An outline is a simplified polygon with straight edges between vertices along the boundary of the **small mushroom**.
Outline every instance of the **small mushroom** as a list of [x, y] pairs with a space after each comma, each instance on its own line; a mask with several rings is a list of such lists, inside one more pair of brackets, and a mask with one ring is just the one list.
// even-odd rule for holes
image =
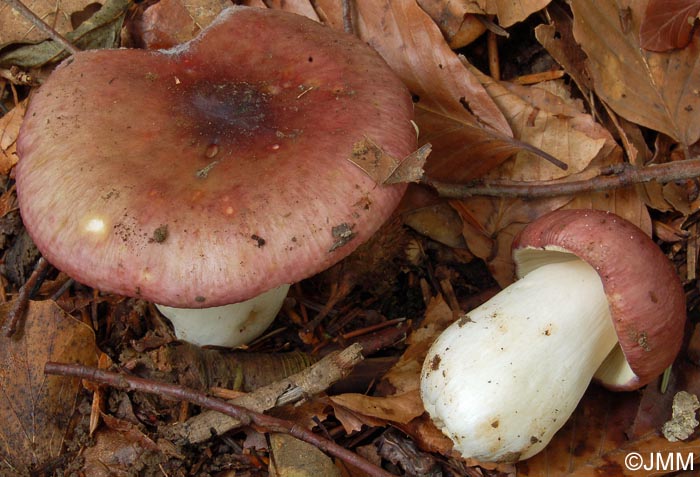
[[[178, 335], [198, 344], [238, 345], [264, 330], [276, 314], [290, 284], [317, 273], [344, 258], [378, 229], [393, 211], [406, 185], [381, 186], [350, 161], [354, 146], [369, 139], [389, 156], [401, 159], [413, 151], [416, 143], [411, 96], [406, 88], [376, 52], [356, 38], [294, 14], [258, 8], [231, 7], [194, 40], [168, 50], [152, 51], [123, 49], [80, 52], [59, 66], [32, 98], [18, 141], [17, 190], [22, 218], [37, 247], [52, 264], [80, 282], [105, 291], [151, 300], [175, 321]], [[231, 311], [213, 308], [242, 302], [241, 322], [228, 322]], [[208, 309], [210, 324], [174, 309]], [[252, 329], [247, 322], [251, 311], [256, 315]], [[247, 302], [263, 294], [264, 304]]]
[[672, 363], [681, 346], [685, 319], [685, 301], [683, 288], [673, 266], [651, 239], [635, 226], [614, 214], [595, 210], [558, 210], [544, 216], [527, 226], [513, 243], [513, 255], [519, 280], [479, 307], [467, 313], [443, 332], [429, 350], [421, 375], [421, 394], [425, 408], [438, 428], [454, 442], [455, 448], [464, 456], [486, 461], [512, 462], [528, 458], [543, 449], [571, 415], [593, 377], [612, 390], [634, 390], [650, 382]]

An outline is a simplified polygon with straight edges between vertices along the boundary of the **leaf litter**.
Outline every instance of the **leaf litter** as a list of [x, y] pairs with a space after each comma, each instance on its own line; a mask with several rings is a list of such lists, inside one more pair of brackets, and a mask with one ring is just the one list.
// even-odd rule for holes
[[[681, 165], [697, 156], [699, 95], [697, 32], [693, 25], [700, 7], [696, 1], [571, 2], [538, 0], [523, 2], [421, 0], [350, 1], [350, 15], [355, 33], [377, 50], [413, 93], [420, 144], [425, 148], [408, 162], [381, 154], [357, 154], [359, 165], [380, 184], [393, 180], [415, 182], [424, 177], [467, 185], [474, 181], [503, 181], [545, 188], [552, 181], [587, 181], [626, 163], [641, 168], [669, 162]], [[403, 223], [413, 227], [367, 248], [356, 257], [295, 287], [271, 336], [250, 347], [271, 359], [280, 350], [296, 350], [312, 356], [343, 346], [346, 334], [379, 341], [381, 352], [396, 362], [384, 375], [360, 376], [354, 392], [311, 398], [290, 414], [307, 428], [318, 428], [395, 472], [440, 469], [441, 475], [508, 475], [541, 476], [644, 475], [625, 467], [624, 457], [631, 452], [694, 452], [698, 445], [696, 413], [700, 376], [692, 340], [673, 369], [667, 394], [660, 393], [656, 382], [638, 393], [612, 394], [592, 384], [576, 412], [543, 453], [516, 465], [496, 465], [461, 458], [424, 414], [417, 390], [422, 359], [440, 330], [488, 296], [494, 281], [504, 287], [514, 279], [509, 243], [525, 225], [557, 207], [589, 207], [617, 212], [653, 236], [676, 266], [688, 290], [689, 328], [697, 329], [698, 180], [694, 178], [667, 183], [625, 184], [608, 192], [595, 190], [545, 199], [470, 196], [446, 201], [424, 186], [412, 185], [399, 213]], [[210, 475], [236, 466], [252, 475], [267, 475], [267, 455], [278, 458], [274, 472], [282, 475], [299, 464], [245, 428], [198, 453], [163, 438], [162, 428], [199, 411], [170, 401], [92, 386], [87, 394], [78, 381], [42, 375], [45, 361], [76, 361], [95, 366], [99, 353], [107, 353], [123, 370], [178, 382], [172, 337], [166, 323], [145, 303], [91, 293], [54, 270], [30, 304], [21, 335], [0, 346], [0, 368], [23, 372], [3, 373], [2, 439], [3, 470], [72, 468], [90, 475], [128, 475], [129, 469], [163, 468], [171, 475]], [[58, 11], [37, 0], [27, 6], [80, 48], [102, 48], [120, 45], [166, 47], [184, 41], [206, 26], [226, 4], [215, 0], [183, 2], [166, 0], [151, 6], [112, 0], [76, 26], [67, 20], [88, 12], [89, 2], [62, 2]], [[0, 88], [3, 114], [0, 120], [0, 174], [5, 185], [3, 219], [13, 213], [12, 168], [16, 162], [15, 142], [29, 92], [17, 80], [22, 73], [44, 72], [62, 56], [59, 48], [5, 5], [0, 10]], [[526, 47], [546, 53], [557, 61], [548, 80], [523, 86], [517, 77], [495, 78], [472, 62], [509, 49], [526, 51]], [[247, 2], [255, 6], [286, 9], [342, 29], [349, 15], [338, 1], [318, 0], [314, 2]], [[80, 438], [78, 422], [89, 414], [77, 404], [90, 399], [99, 418], [93, 446]], [[409, 323], [406, 340], [383, 342], [382, 324], [399, 317]], [[18, 230], [7, 228], [3, 257], [20, 243]], [[2, 270], [6, 317], [17, 285], [8, 282]], [[488, 28], [509, 34], [496, 39], [497, 52], [487, 49]], [[195, 352], [192, 362], [204, 362], [203, 374], [210, 376], [211, 360]], [[537, 151], [549, 154], [567, 165], [566, 169], [547, 163]], [[129, 455], [125, 462], [108, 461], [118, 450]], [[400, 438], [386, 431], [393, 427], [402, 430]], [[254, 374], [264, 368], [243, 365]], [[79, 448], [85, 460], [73, 459]], [[53, 296], [68, 283], [68, 292]]]

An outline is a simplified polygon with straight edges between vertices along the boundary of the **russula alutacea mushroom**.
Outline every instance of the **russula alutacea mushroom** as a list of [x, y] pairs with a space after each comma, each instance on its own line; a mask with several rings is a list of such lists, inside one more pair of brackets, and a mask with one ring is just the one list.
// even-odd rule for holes
[[[356, 38], [294, 14], [258, 8], [231, 7], [194, 40], [166, 51], [122, 50], [83, 51], [60, 65], [32, 98], [18, 140], [17, 190], [22, 218], [37, 247], [52, 264], [80, 282], [105, 291], [154, 301], [170, 316], [169, 308], [188, 309], [208, 308], [243, 302], [267, 292], [276, 303], [244, 305], [257, 314], [255, 332], [265, 328], [278, 310], [289, 285], [337, 263], [372, 235], [389, 216], [405, 191], [405, 185], [379, 185], [349, 160], [356, 146], [369, 140], [391, 157], [402, 159], [415, 149], [412, 102], [407, 89], [376, 52]], [[251, 337], [239, 337], [240, 324], [226, 324], [214, 330], [197, 317], [183, 318], [191, 324], [182, 333], [194, 343], [234, 346]], [[213, 311], [211, 322], [227, 321], [228, 312]]]
[[421, 379], [421, 394], [425, 408], [434, 422], [454, 443], [455, 448], [464, 456], [486, 461], [512, 462], [528, 458], [543, 449], [573, 412], [594, 375], [604, 386], [616, 390], [634, 390], [650, 382], [672, 363], [681, 346], [685, 319], [685, 301], [683, 289], [673, 266], [652, 240], [634, 225], [614, 214], [595, 210], [558, 210], [540, 218], [526, 227], [513, 243], [513, 255], [519, 280], [448, 327], [433, 344], [424, 363]]

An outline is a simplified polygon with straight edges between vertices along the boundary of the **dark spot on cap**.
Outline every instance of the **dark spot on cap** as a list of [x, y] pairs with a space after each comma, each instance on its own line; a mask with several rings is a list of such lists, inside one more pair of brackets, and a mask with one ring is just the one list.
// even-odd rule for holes
[[164, 224], [155, 229], [152, 236], [149, 240], [149, 242], [162, 243], [168, 238], [168, 225]]
[[256, 234], [252, 234], [254, 235], [251, 235], [251, 239], [255, 241], [258, 248], [262, 248], [265, 244], [266, 243], [265, 239], [264, 239]]
[[331, 228], [332, 235], [336, 240], [333, 244], [329, 250], [330, 253], [351, 241], [356, 235], [353, 231], [355, 224], [342, 223], [338, 225]]
[[649, 294], [650, 299], [652, 303], [658, 303], [658, 298], [654, 291], [650, 291]]

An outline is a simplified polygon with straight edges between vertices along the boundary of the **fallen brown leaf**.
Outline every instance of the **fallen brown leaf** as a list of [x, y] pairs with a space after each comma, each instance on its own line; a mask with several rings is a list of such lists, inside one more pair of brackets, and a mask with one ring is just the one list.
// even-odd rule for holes
[[440, 333], [455, 320], [456, 316], [446, 303], [442, 297], [438, 295], [429, 302], [421, 326], [410, 334], [406, 341], [408, 346], [399, 360], [383, 377], [379, 387], [382, 395], [398, 395], [418, 390], [421, 369], [429, 348]]
[[[96, 49], [113, 48], [117, 46], [120, 38], [121, 29], [125, 15], [130, 4], [130, 0], [106, 0], [103, 6], [74, 29], [64, 35], [67, 40], [79, 49]], [[68, 53], [57, 43], [52, 40], [45, 40], [34, 44], [7, 44], [0, 46], [0, 66], [7, 67], [15, 66], [26, 69], [37, 68], [52, 62], [57, 62], [67, 57]]]
[[640, 31], [640, 43], [643, 48], [651, 51], [662, 52], [678, 48], [684, 48], [690, 43], [691, 37], [700, 7], [700, 0], [649, 0], [641, 22]]
[[424, 413], [424, 409], [417, 389], [402, 394], [383, 397], [370, 396], [354, 393], [343, 394], [330, 397], [330, 399], [334, 404], [342, 406], [356, 413], [392, 422], [405, 424]]
[[[647, 477], [651, 475], [662, 475], [666, 472], [653, 473], [651, 469], [663, 470], [654, 465], [657, 454], [662, 460], [670, 455], [674, 458], [673, 466], [665, 470], [684, 470], [676, 466], [675, 456], [679, 456], [682, 462], [686, 462], [689, 456], [692, 462], [700, 444], [700, 439], [672, 443], [663, 438], [658, 431], [652, 431], [631, 440], [626, 437], [626, 430], [634, 419], [638, 409], [639, 397], [634, 393], [612, 393], [595, 386], [591, 386], [568, 423], [559, 431], [544, 451], [528, 460], [517, 464], [518, 474], [524, 477], [578, 477], [611, 476]], [[641, 461], [647, 468], [630, 468], [625, 462], [634, 464], [635, 460], [626, 461], [627, 456], [633, 453], [639, 454]]]
[[[65, 436], [71, 431], [69, 423], [73, 414], [77, 396], [81, 388], [80, 380], [56, 376], [45, 376], [43, 370], [46, 361], [76, 362], [91, 366], [96, 365], [98, 353], [92, 329], [67, 315], [53, 301], [29, 302], [23, 329], [18, 337], [9, 338], [4, 336], [0, 338], [0, 389], [4, 397], [0, 402], [0, 442], [0, 470], [13, 469], [23, 475], [30, 469], [60, 455]], [[0, 316], [6, 317], [12, 303], [0, 306]]]
[[27, 107], [27, 100], [24, 100], [6, 114], [0, 118], [0, 174], [7, 175], [12, 168], [17, 162], [18, 158], [16, 152], [16, 142], [21, 124]]
[[[521, 151], [499, 168], [491, 172], [491, 176], [504, 177], [519, 181], [548, 180], [561, 178], [584, 170], [598, 154], [606, 143], [613, 144], [613, 139], [609, 132], [598, 123], [589, 115], [582, 112], [582, 106], [577, 104], [569, 95], [562, 82], [556, 81], [530, 87], [507, 83], [499, 83], [484, 75], [478, 75], [482, 82], [507, 117], [516, 137], [552, 155], [568, 165], [568, 169], [564, 170], [527, 151]], [[552, 92], [547, 91], [548, 86]]]
[[[65, 0], [58, 3], [47, 0], [31, 0], [23, 2], [28, 8], [49, 25], [62, 34], [72, 31], [77, 25], [74, 24], [74, 18], [89, 5], [97, 2], [93, 0]], [[12, 43], [35, 43], [49, 38], [38, 30], [26, 19], [12, 8], [9, 3], [3, 2], [0, 6], [0, 47]], [[102, 4], [104, 2], [100, 1], [96, 3]]]
[[617, 2], [610, 0], [595, 2], [584, 0], [573, 0], [571, 4], [574, 14], [574, 35], [589, 58], [589, 70], [593, 77], [596, 92], [620, 115], [631, 121], [663, 133], [688, 146], [700, 140], [700, 97], [697, 93], [697, 86], [700, 82], [700, 64], [698, 60], [700, 37], [694, 36], [689, 47], [662, 54], [643, 50], [639, 43], [640, 22], [645, 10], [646, 1], [631, 2], [627, 7], [619, 7]]
[[469, 44], [486, 31], [485, 23], [475, 14], [474, 9], [468, 2], [456, 2], [440, 0], [417, 0], [421, 8], [428, 13], [438, 26], [447, 40], [450, 47], [453, 49], [461, 48]]
[[353, 145], [353, 149], [349, 160], [357, 166], [378, 184], [390, 184], [414, 182], [418, 182], [423, 175], [423, 168], [430, 151], [430, 144], [426, 144], [405, 158], [396, 158], [386, 153], [370, 138], [365, 137]]
[[497, 165], [521, 147], [513, 141], [510, 128], [503, 115], [476, 78], [464, 66], [457, 55], [452, 51], [435, 23], [413, 0], [364, 0], [356, 2], [358, 34], [381, 54], [390, 66], [401, 78], [415, 96], [416, 104], [416, 122], [419, 126], [421, 143], [431, 142], [434, 151], [426, 165], [426, 172], [435, 179], [465, 180], [479, 176]]
[[535, 12], [539, 11], [549, 4], [551, 0], [525, 0], [516, 2], [508, 0], [476, 0], [476, 3], [482, 8], [485, 13], [498, 16], [500, 26], [507, 27], [523, 20]]
[[316, 477], [321, 476], [340, 477], [341, 473], [335, 465], [333, 460], [316, 447], [287, 434], [271, 433], [269, 437], [270, 443], [270, 462], [269, 473], [270, 477]]

